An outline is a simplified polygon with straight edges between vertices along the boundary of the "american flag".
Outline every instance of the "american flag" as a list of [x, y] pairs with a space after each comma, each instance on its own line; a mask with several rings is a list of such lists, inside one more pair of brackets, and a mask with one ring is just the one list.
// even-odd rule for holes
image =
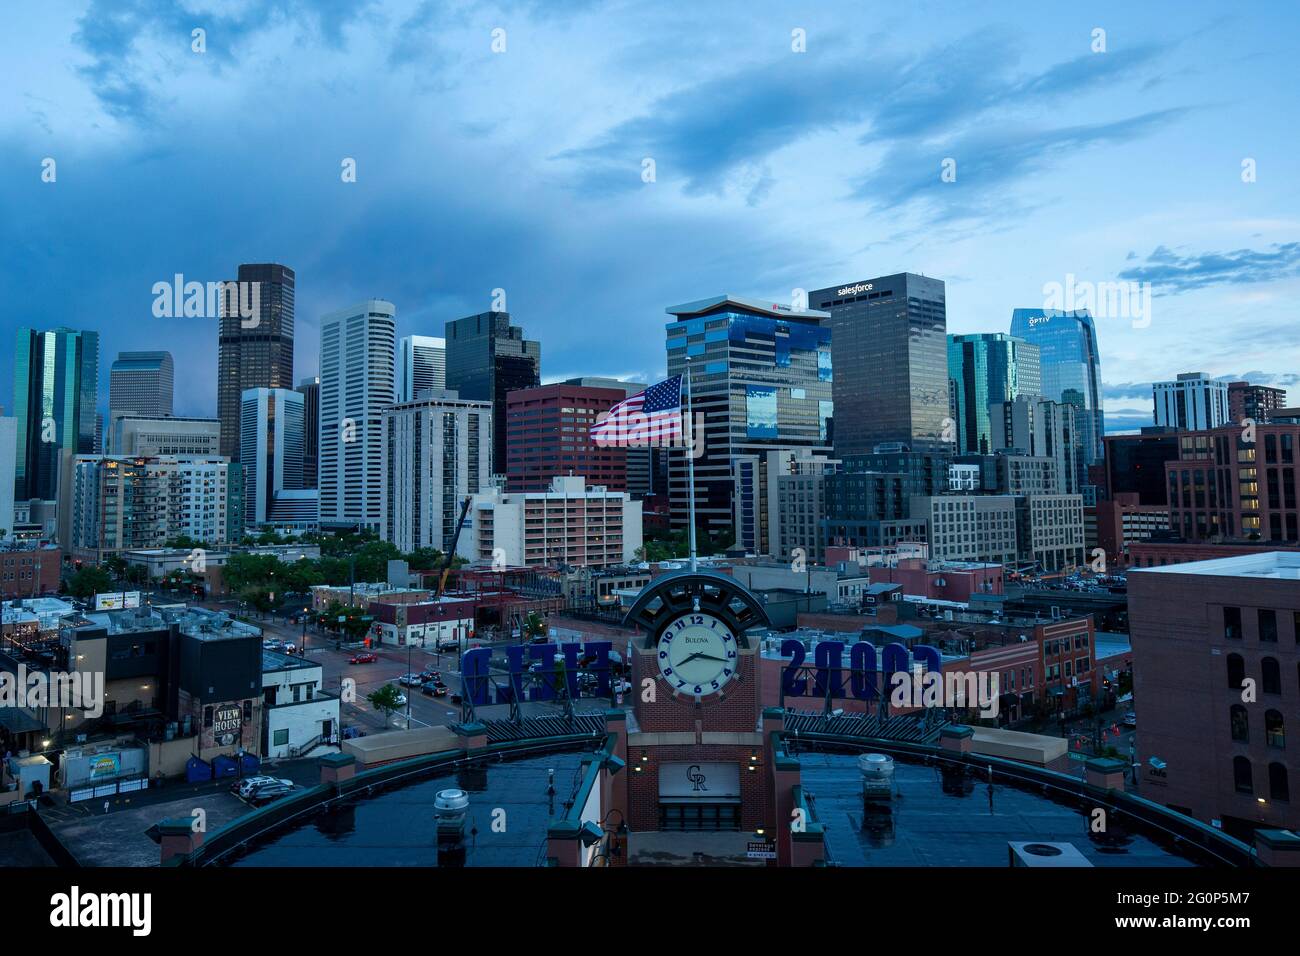
[[599, 447], [640, 447], [665, 445], [682, 437], [682, 376], [678, 375], [656, 384], [614, 405], [590, 430], [591, 441]]

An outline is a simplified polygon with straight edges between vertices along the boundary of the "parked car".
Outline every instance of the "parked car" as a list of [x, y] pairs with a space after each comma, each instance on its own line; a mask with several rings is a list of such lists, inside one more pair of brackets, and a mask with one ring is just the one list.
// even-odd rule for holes
[[408, 673], [403, 675], [398, 679], [398, 683], [403, 686], [414, 687], [422, 684], [421, 675], [413, 673]]
[[363, 653], [352, 656], [349, 661], [350, 665], [373, 663], [377, 660], [377, 655], [370, 653]]
[[422, 685], [421, 689], [424, 694], [436, 697], [446, 696], [448, 692], [447, 686], [440, 681], [429, 681]]
[[246, 794], [241, 794], [245, 799], [254, 804], [258, 804], [279, 798], [294, 791], [298, 787], [289, 779], [273, 779], [268, 783], [264, 783], [253, 788]]
[[441, 681], [440, 672], [436, 670], [430, 670], [426, 669], [419, 674], [420, 682], [422, 684], [431, 681]]
[[278, 782], [276, 778], [263, 775], [255, 776], [245, 777], [235, 782], [231, 787], [231, 791], [242, 797], [246, 797], [254, 790], [260, 786]]
[[395, 704], [399, 707], [403, 707], [407, 705], [408, 700], [406, 695], [402, 693], [399, 693], [396, 698]]
[[458, 638], [442, 638], [436, 642], [436, 649], [439, 651], [448, 651], [457, 649], [460, 643]]
[[348, 740], [366, 736], [366, 731], [356, 726], [350, 726], [344, 728], [342, 732], [342, 739]]

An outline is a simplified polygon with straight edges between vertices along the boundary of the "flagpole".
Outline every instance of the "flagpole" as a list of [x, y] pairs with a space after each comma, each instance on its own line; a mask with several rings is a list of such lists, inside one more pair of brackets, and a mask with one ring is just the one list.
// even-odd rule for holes
[[692, 383], [690, 357], [688, 353], [686, 360], [687, 421], [690, 440], [687, 449], [689, 509], [689, 541], [690, 573], [695, 574], [697, 570], [695, 478], [694, 471], [694, 457], [693, 453], [694, 443], [692, 403]]

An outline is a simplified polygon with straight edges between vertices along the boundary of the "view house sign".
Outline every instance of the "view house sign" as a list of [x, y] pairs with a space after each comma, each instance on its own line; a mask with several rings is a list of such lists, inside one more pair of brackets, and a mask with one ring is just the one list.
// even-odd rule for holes
[[239, 704], [229, 704], [219, 707], [215, 712], [213, 722], [213, 735], [218, 745], [225, 746], [236, 743], [240, 739], [242, 727], [242, 709]]

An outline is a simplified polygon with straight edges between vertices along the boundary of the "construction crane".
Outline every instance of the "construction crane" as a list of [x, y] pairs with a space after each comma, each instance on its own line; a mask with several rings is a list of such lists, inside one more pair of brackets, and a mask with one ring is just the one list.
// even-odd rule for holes
[[466, 496], [462, 504], [458, 521], [449, 546], [444, 554], [435, 594], [435, 600], [441, 600], [455, 555], [459, 538], [465, 522], [472, 500], [472, 496]]

